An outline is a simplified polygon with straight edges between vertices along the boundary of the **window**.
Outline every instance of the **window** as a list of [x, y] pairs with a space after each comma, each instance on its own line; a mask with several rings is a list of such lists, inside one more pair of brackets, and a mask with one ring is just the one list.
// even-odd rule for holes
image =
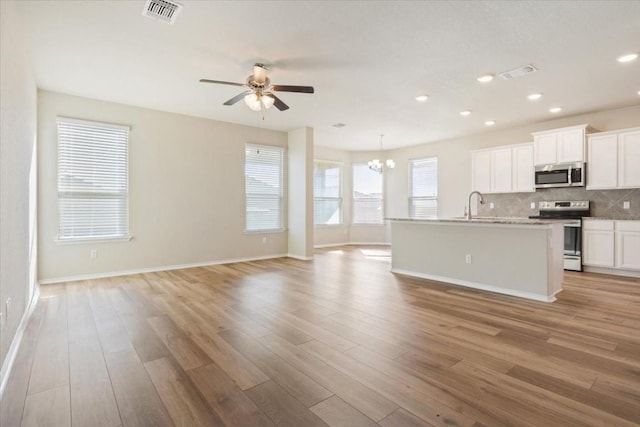
[[383, 224], [382, 174], [369, 169], [367, 164], [353, 164], [353, 223], [358, 224]]
[[117, 238], [127, 238], [129, 233], [128, 212], [128, 147], [129, 127], [64, 118], [58, 118], [58, 186], [59, 240], [83, 240]]
[[339, 163], [324, 161], [314, 161], [314, 225], [333, 225], [342, 223], [341, 200], [341, 185], [342, 165]]
[[412, 160], [410, 162], [410, 190], [409, 207], [410, 217], [415, 218], [432, 218], [437, 216], [438, 175], [438, 160], [434, 157], [429, 158]]
[[245, 151], [245, 183], [246, 205], [246, 231], [263, 231], [282, 230], [283, 180], [283, 156], [284, 150], [280, 147], [246, 144]]

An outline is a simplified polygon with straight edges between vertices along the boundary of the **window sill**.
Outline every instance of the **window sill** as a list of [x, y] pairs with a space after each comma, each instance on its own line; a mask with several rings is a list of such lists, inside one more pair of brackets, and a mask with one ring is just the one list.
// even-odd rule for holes
[[133, 236], [125, 236], [121, 237], [112, 237], [98, 238], [94, 237], [86, 238], [78, 238], [54, 239], [55, 243], [61, 245], [83, 244], [92, 243], [108, 243], [125, 242], [129, 242], [133, 240]]
[[362, 226], [366, 227], [375, 226], [385, 226], [385, 222], [382, 222], [378, 223], [352, 223], [351, 226], [355, 226], [357, 227]]
[[314, 228], [339, 228], [347, 226], [347, 224], [341, 223], [339, 224], [314, 224]]

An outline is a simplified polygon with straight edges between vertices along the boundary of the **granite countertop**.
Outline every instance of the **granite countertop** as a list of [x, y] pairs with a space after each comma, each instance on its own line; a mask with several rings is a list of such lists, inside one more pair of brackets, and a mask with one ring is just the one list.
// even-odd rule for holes
[[409, 218], [385, 218], [386, 220], [395, 221], [426, 222], [436, 223], [440, 222], [445, 223], [465, 223], [488, 224], [505, 224], [528, 225], [548, 225], [559, 221], [557, 220], [552, 220], [532, 219], [521, 217], [480, 217], [473, 217], [470, 221], [464, 217], [436, 218], [423, 219]]

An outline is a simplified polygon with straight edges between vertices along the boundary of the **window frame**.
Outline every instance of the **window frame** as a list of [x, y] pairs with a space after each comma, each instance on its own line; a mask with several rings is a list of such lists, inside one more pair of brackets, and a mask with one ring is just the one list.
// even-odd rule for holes
[[[439, 158], [436, 156], [432, 156], [428, 157], [424, 157], [409, 160], [408, 175], [408, 179], [409, 183], [408, 188], [408, 215], [410, 218], [421, 219], [425, 219], [436, 218], [438, 214], [439, 182]], [[414, 188], [413, 175], [414, 164], [426, 161], [435, 161], [436, 165], [436, 196], [414, 196], [413, 193]], [[414, 205], [414, 201], [419, 201], [422, 200], [426, 201], [430, 200], [434, 200], [436, 205], [436, 212], [434, 216], [415, 216]]]
[[[277, 233], [284, 232], [286, 228], [284, 223], [285, 219], [285, 214], [284, 210], [285, 206], [285, 147], [279, 146], [256, 143], [248, 142], [244, 144], [244, 160], [243, 164], [244, 172], [244, 200], [245, 204], [244, 209], [245, 216], [244, 227], [245, 234], [260, 233]], [[263, 228], [249, 229], [248, 210], [250, 196], [247, 192], [247, 150], [249, 147], [259, 149], [278, 150], [280, 157], [279, 181], [280, 181], [278, 196], [262, 195], [255, 198], [272, 198], [278, 200], [279, 214], [279, 224], [277, 228]]]
[[[366, 162], [353, 162], [351, 169], [351, 195], [352, 199], [351, 220], [351, 225], [362, 226], [377, 226], [384, 225], [385, 221], [384, 219], [385, 215], [385, 195], [384, 193], [385, 183], [383, 174], [371, 170]], [[372, 171], [372, 173], [376, 173], [380, 175], [380, 198], [372, 197], [356, 197], [355, 192], [355, 176], [356, 178], [355, 170], [356, 166], [363, 166]], [[376, 222], [356, 222], [356, 200], [379, 200], [380, 206], [380, 219]]]
[[[130, 136], [131, 126], [127, 125], [74, 118], [62, 116], [57, 116], [56, 121], [56, 186], [57, 220], [58, 229], [55, 241], [58, 244], [79, 244], [95, 242], [123, 242], [132, 240], [130, 225], [130, 150], [131, 140]], [[61, 183], [61, 152], [62, 148], [60, 126], [62, 124], [94, 127], [113, 130], [126, 131], [126, 146], [124, 152], [125, 156], [123, 168], [125, 185], [123, 191], [113, 192], [104, 192], [81, 190], [63, 190]], [[122, 218], [124, 222], [122, 234], [106, 235], [90, 235], [64, 236], [62, 232], [63, 228], [62, 224], [63, 216], [61, 212], [61, 202], [64, 198], [63, 193], [69, 197], [74, 193], [78, 196], [95, 196], [91, 200], [119, 199], [113, 195], [120, 196], [124, 201], [125, 206]]]
[[[344, 217], [343, 196], [344, 163], [338, 161], [314, 159], [313, 164], [314, 172], [317, 163], [336, 165], [339, 170], [339, 186], [338, 184], [339, 193], [337, 197], [316, 197], [315, 192], [316, 185], [315, 184], [315, 172], [313, 175], [313, 185], [314, 193], [313, 197], [314, 209], [314, 220], [313, 218], [314, 227], [335, 227], [344, 225]], [[339, 217], [339, 222], [335, 224], [317, 223], [315, 213], [315, 205], [316, 201], [338, 201]]]

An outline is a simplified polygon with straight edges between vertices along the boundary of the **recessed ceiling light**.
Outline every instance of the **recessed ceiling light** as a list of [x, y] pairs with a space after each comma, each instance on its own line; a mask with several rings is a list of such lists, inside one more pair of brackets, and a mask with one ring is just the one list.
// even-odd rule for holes
[[495, 120], [487, 120], [489, 121], [485, 121], [485, 125], [488, 126], [492, 126], [496, 124]]
[[465, 116], [469, 116], [471, 114], [471, 110], [465, 110], [460, 112], [460, 115]]
[[491, 74], [487, 74], [477, 78], [477, 81], [484, 83], [490, 82], [493, 80], [494, 76]]
[[541, 98], [543, 94], [541, 93], [533, 93], [529, 95], [526, 97], [530, 100], [537, 100]]
[[629, 53], [631, 54], [626, 54], [618, 57], [617, 60], [619, 62], [623, 63], [630, 62], [638, 58], [638, 53]]
[[549, 109], [549, 112], [552, 113], [560, 113], [558, 112], [562, 111], [562, 107], [553, 107]]
[[428, 100], [429, 96], [427, 95], [420, 95], [415, 97], [416, 101], [420, 102], [424, 102]]

